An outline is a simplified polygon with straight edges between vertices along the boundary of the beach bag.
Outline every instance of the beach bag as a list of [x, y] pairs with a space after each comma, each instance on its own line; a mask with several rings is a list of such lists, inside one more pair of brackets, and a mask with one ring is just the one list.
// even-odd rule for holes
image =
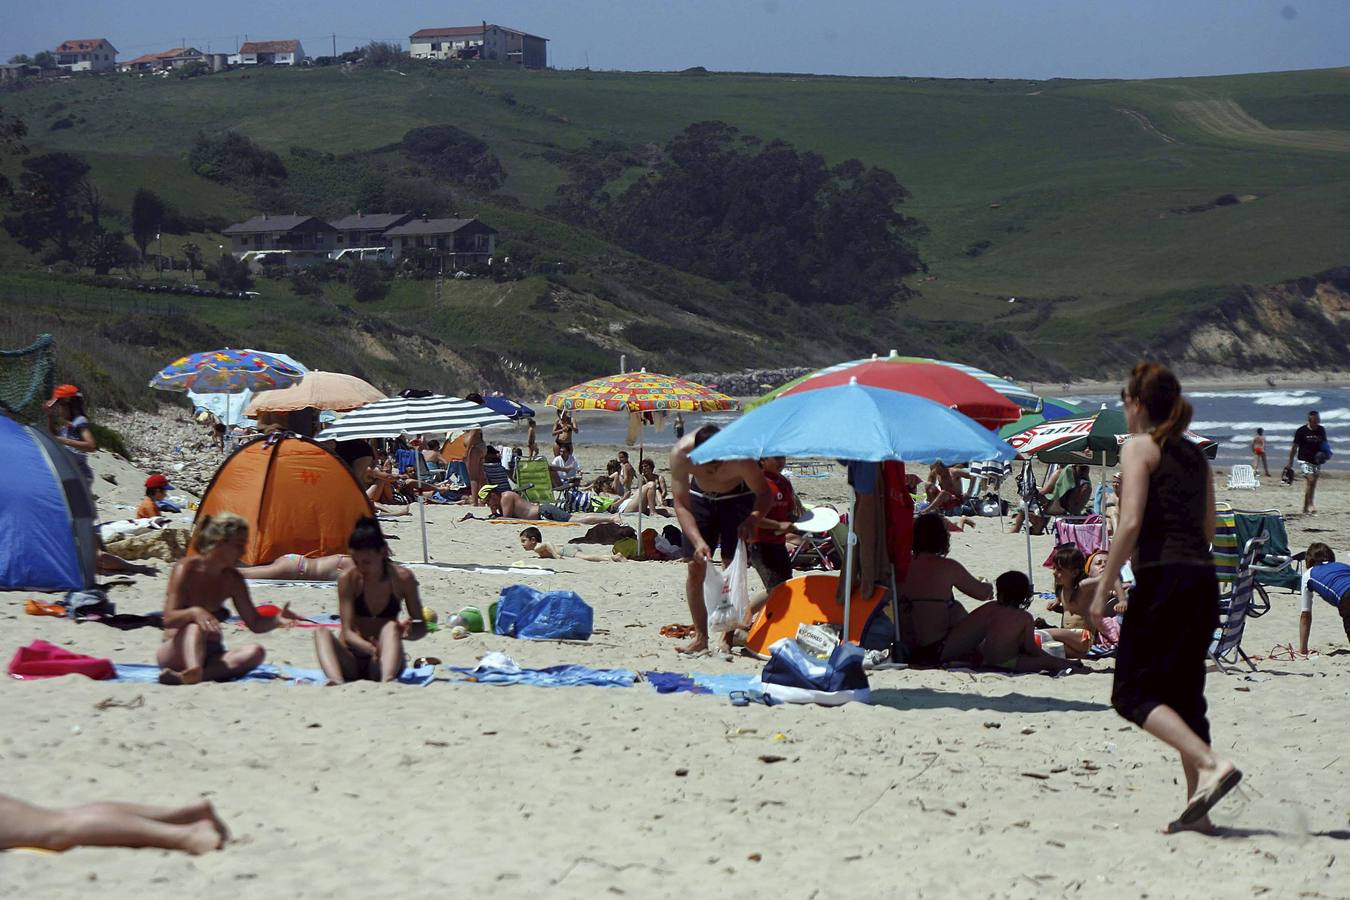
[[9, 675], [17, 679], [33, 679], [55, 677], [71, 674], [80, 674], [95, 680], [105, 680], [115, 677], [115, 670], [110, 660], [91, 657], [73, 652], [41, 640], [34, 640], [28, 646], [17, 649], [8, 667]]
[[723, 569], [709, 562], [705, 576], [703, 592], [705, 606], [708, 616], [708, 633], [722, 633], [746, 626], [749, 609], [748, 580], [748, 554], [745, 542], [739, 541], [730, 565]]
[[867, 702], [870, 698], [870, 684], [863, 668], [864, 652], [861, 647], [847, 642], [836, 646], [828, 660], [820, 660], [807, 653], [794, 639], [782, 638], [770, 646], [771, 656], [761, 675], [759, 688], [777, 700], [794, 703], [813, 703], [832, 706], [854, 701]]
[[1314, 456], [1314, 463], [1317, 465], [1323, 465], [1332, 457], [1333, 453], [1329, 441], [1323, 441], [1318, 451]]
[[523, 639], [589, 640], [593, 630], [593, 610], [573, 591], [542, 592], [526, 585], [517, 584], [504, 587], [500, 593], [493, 628], [496, 634]]

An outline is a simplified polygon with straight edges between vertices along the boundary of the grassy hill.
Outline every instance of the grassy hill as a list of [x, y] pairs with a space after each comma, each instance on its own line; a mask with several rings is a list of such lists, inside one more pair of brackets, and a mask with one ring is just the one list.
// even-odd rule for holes
[[[1013, 371], [1092, 373], [1171, 334], [1185, 317], [1217, 306], [1238, 285], [1271, 284], [1350, 263], [1350, 69], [1132, 82], [870, 79], [777, 75], [663, 74], [434, 69], [410, 65], [404, 72], [324, 69], [237, 72], [182, 81], [127, 77], [76, 79], [3, 97], [0, 107], [26, 118], [32, 153], [63, 149], [84, 156], [112, 206], [125, 211], [136, 188], [148, 186], [186, 213], [240, 219], [255, 212], [253, 197], [193, 175], [185, 158], [193, 134], [234, 129], [280, 154], [315, 198], [340, 198], [352, 186], [343, 162], [382, 152], [414, 126], [453, 123], [486, 141], [508, 175], [495, 196], [456, 192], [465, 213], [481, 215], [504, 233], [566, 263], [565, 274], [502, 284], [452, 283], [438, 299], [430, 282], [399, 282], [388, 299], [357, 308], [335, 287], [318, 302], [294, 296], [280, 283], [264, 287], [263, 314], [192, 300], [190, 314], [223, 337], [262, 345], [279, 332], [256, 328], [271, 317], [289, 323], [319, 307], [326, 318], [291, 339], [291, 352], [320, 364], [347, 362], [316, 333], [328, 327], [345, 335], [389, 328], [418, 333], [422, 353], [443, 355], [458, 376], [505, 356], [502, 373], [524, 371], [551, 383], [613, 368], [620, 352], [649, 365], [680, 369], [834, 360], [843, 354], [889, 349], [928, 350]], [[654, 265], [541, 212], [569, 177], [555, 153], [601, 140], [653, 151], [691, 122], [717, 118], [764, 139], [780, 138], [835, 163], [852, 157], [892, 170], [913, 195], [904, 211], [929, 227], [919, 247], [930, 271], [912, 280], [918, 294], [889, 314], [867, 316], [846, 307], [809, 309]], [[0, 290], [40, 293], [32, 258], [0, 232]], [[424, 371], [399, 360], [398, 338], [390, 361], [361, 353], [360, 366], [394, 380]], [[289, 153], [294, 146], [335, 154], [339, 162], [322, 171]], [[707, 338], [709, 320], [725, 325], [726, 337]], [[611, 185], [619, 188], [643, 170], [629, 167]], [[105, 306], [128, 300], [94, 291]], [[1224, 194], [1243, 202], [1213, 205]]]

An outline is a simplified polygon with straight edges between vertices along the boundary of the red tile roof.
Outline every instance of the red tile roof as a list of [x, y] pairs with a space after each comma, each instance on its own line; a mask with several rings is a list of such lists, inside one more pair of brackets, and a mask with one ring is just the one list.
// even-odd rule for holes
[[295, 53], [300, 51], [300, 40], [281, 40], [275, 41], [245, 42], [240, 48], [238, 52], [242, 54], [271, 53]]
[[55, 51], [59, 53], [67, 53], [87, 51], [96, 49], [100, 49], [104, 46], [111, 48], [112, 46], [105, 38], [97, 38], [95, 39], [79, 39], [64, 41]]
[[179, 47], [157, 53], [146, 54], [124, 63], [127, 67], [152, 63], [174, 58], [187, 53], [189, 48], [183, 48]]

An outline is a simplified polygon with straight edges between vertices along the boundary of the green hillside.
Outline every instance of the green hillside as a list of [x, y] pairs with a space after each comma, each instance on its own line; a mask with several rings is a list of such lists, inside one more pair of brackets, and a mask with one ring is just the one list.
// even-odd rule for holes
[[[27, 120], [31, 154], [63, 149], [86, 158], [111, 208], [126, 211], [136, 187], [150, 187], [185, 213], [234, 220], [256, 212], [253, 196], [194, 176], [185, 157], [194, 134], [235, 130], [283, 156], [297, 185], [341, 205], [359, 160], [376, 159], [413, 127], [451, 123], [485, 140], [507, 174], [495, 195], [455, 191], [462, 213], [480, 215], [502, 231], [504, 246], [525, 238], [533, 250], [567, 263], [560, 275], [499, 284], [453, 284], [438, 298], [430, 282], [397, 283], [389, 298], [354, 310], [338, 288], [322, 298], [346, 328], [379, 321], [420, 331], [474, 364], [503, 352], [556, 379], [612, 367], [619, 352], [678, 369], [827, 361], [854, 350], [929, 350], [1031, 374], [1090, 372], [1176, 328], [1179, 316], [1217, 304], [1235, 284], [1269, 284], [1350, 263], [1350, 69], [1132, 82], [869, 79], [799, 76], [450, 70], [409, 66], [405, 71], [317, 69], [238, 72], [180, 81], [129, 77], [84, 78], [4, 96], [0, 107]], [[851, 158], [891, 170], [912, 195], [903, 211], [928, 227], [918, 246], [929, 271], [910, 280], [916, 295], [885, 315], [843, 308], [805, 308], [653, 265], [541, 212], [570, 177], [555, 152], [609, 140], [651, 155], [688, 124], [715, 118], [765, 140], [780, 138], [835, 163]], [[0, 289], [37, 291], [34, 259], [0, 232]], [[249, 318], [195, 300], [201, 317], [227, 337], [248, 337]], [[311, 308], [279, 282], [261, 289], [273, 312]], [[296, 146], [336, 155], [338, 162], [313, 164], [289, 154]], [[729, 337], [704, 339], [708, 320], [727, 323]], [[615, 178], [612, 193], [644, 171], [631, 166]], [[631, 339], [627, 323], [644, 326], [646, 343]], [[13, 176], [19, 160], [0, 163]], [[1212, 204], [1226, 194], [1243, 202]], [[388, 377], [406, 376], [398, 361]]]

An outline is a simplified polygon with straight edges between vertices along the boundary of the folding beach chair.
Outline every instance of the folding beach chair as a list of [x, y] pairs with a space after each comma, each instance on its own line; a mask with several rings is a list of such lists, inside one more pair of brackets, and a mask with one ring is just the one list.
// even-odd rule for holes
[[1259, 612], [1253, 611], [1253, 615], [1263, 614], [1269, 607], [1269, 599], [1265, 592], [1265, 587], [1280, 587], [1295, 593], [1301, 590], [1300, 558], [1291, 553], [1283, 514], [1278, 509], [1252, 510], [1235, 509], [1238, 543], [1244, 547], [1249, 540], [1260, 539], [1264, 549], [1251, 565], [1256, 572], [1257, 592], [1263, 598], [1257, 603], [1266, 607]]
[[1231, 490], [1255, 490], [1260, 487], [1259, 480], [1252, 466], [1244, 464], [1232, 466], [1229, 476], [1227, 487]]
[[[1052, 526], [1055, 539], [1055, 548], [1068, 544], [1076, 545], [1086, 557], [1099, 550], [1109, 550], [1110, 538], [1106, 520], [1100, 515], [1074, 517], [1058, 517], [1052, 520]], [[1056, 549], [1052, 549], [1043, 566], [1052, 569]]]
[[1237, 577], [1230, 590], [1220, 595], [1220, 622], [1208, 651], [1208, 656], [1225, 675], [1230, 670], [1224, 665], [1236, 666], [1239, 660], [1246, 663], [1253, 672], [1256, 666], [1240, 647], [1256, 585], [1255, 572], [1250, 564], [1263, 553], [1260, 539], [1254, 539], [1247, 544], [1240, 563]]
[[516, 484], [521, 495], [531, 502], [538, 503], [551, 503], [555, 501], [555, 493], [548, 462], [543, 459], [522, 459], [517, 461], [513, 480]]
[[1237, 580], [1239, 565], [1238, 540], [1234, 509], [1230, 504], [1219, 500], [1216, 504], [1216, 526], [1215, 535], [1211, 548], [1218, 579], [1224, 589]]
[[794, 570], [813, 570], [836, 571], [843, 568], [843, 556], [841, 550], [847, 539], [847, 514], [841, 516], [840, 524], [827, 533], [819, 534], [802, 533], [801, 542], [790, 552], [789, 560]]

